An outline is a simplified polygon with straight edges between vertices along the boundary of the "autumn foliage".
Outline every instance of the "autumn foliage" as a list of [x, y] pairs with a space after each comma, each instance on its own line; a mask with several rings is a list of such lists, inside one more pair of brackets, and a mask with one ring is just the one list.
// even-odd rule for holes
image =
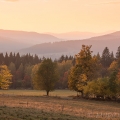
[[3, 89], [9, 89], [9, 87], [12, 82], [11, 83], [12, 75], [6, 65], [1, 65], [0, 68], [0, 88]]
[[115, 100], [119, 99], [120, 95], [120, 54], [119, 47], [116, 55], [116, 59], [114, 56], [112, 51], [112, 53], [110, 53], [108, 48], [106, 47], [103, 52], [101, 58], [99, 54], [96, 56], [92, 56], [91, 46], [82, 45], [82, 49], [81, 50], [76, 56], [76, 62], [75, 66], [72, 67], [70, 72], [69, 79], [68, 84], [69, 82], [69, 88], [76, 91], [81, 93], [82, 97], [93, 98], [108, 99]]

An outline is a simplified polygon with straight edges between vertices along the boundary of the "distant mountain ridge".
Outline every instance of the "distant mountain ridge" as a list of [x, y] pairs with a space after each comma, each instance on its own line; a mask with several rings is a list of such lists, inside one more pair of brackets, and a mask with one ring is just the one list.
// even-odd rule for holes
[[32, 45], [37, 44], [49, 42], [53, 42], [59, 41], [63, 40], [56, 37], [52, 36], [54, 35], [45, 34], [41, 34], [36, 32], [32, 32], [20, 31], [8, 30], [4, 30], [0, 29], [0, 36], [3, 37], [9, 38], [15, 40], [16, 41], [20, 41], [24, 43], [28, 43], [28, 42]]
[[34, 32], [17, 31], [9, 30], [1, 30], [0, 28], [0, 52], [14, 51], [28, 47], [29, 47], [36, 44], [45, 43], [49, 42], [62, 41], [62, 39], [60, 39], [51, 35], [47, 34], [41, 34]]
[[109, 34], [101, 36], [95, 37], [89, 39], [79, 40], [73, 40], [65, 41], [50, 43], [38, 44], [28, 48], [20, 50], [21, 53], [29, 53], [27, 52], [31, 53], [35, 54], [35, 53], [41, 56], [44, 55], [42, 56], [53, 57], [57, 57], [63, 54], [66, 55], [74, 55], [78, 53], [80, 51], [82, 44], [88, 45], [92, 45], [92, 52], [93, 50], [94, 54], [97, 54], [99, 52], [101, 54], [104, 48], [107, 47], [112, 51], [115, 53], [117, 50], [117, 49], [120, 45], [120, 31], [116, 32]]
[[92, 37], [104, 35], [109, 33], [113, 33], [115, 31], [111, 31], [99, 33], [87, 32], [83, 32], [76, 31], [72, 32], [60, 33], [46, 33], [52, 35], [59, 38], [67, 40], [80, 40], [87, 39]]
[[9, 52], [14, 51], [15, 51], [19, 49], [24, 48], [31, 46], [31, 44], [27, 43], [19, 42], [21, 41], [16, 41], [10, 38], [5, 37], [1, 37], [0, 35], [0, 52], [6, 52], [11, 51]]
[[120, 31], [100, 36], [95, 36], [91, 38], [87, 39], [79, 40], [65, 40], [55, 37], [52, 35], [46, 34], [42, 34], [34, 32], [15, 31], [11, 30], [0, 30], [0, 52], [19, 52], [22, 54], [30, 53], [33, 54], [37, 54], [42, 57], [43, 56], [47, 57], [56, 58], [60, 57], [62, 54], [67, 55], [74, 55], [78, 53], [80, 51], [82, 44], [88, 45], [92, 45], [92, 49], [94, 53], [95, 54], [99, 52], [102, 53], [103, 50], [106, 46], [109, 47], [110, 51], [112, 51], [115, 53], [117, 50], [118, 46], [120, 46]]

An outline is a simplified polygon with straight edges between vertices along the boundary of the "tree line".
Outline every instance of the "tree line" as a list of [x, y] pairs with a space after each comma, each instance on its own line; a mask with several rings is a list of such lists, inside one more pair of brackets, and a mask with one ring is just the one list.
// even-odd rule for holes
[[[33, 70], [37, 67], [35, 66], [39, 66], [41, 62], [45, 59], [45, 57], [41, 58], [40, 59], [37, 55], [33, 55], [35, 56], [29, 54], [23, 55], [18, 54], [20, 53], [15, 53], [17, 54], [11, 52], [10, 54], [6, 53], [5, 55], [2, 53], [0, 53], [0, 65], [5, 67], [6, 65], [8, 69], [5, 69], [10, 72], [12, 76], [11, 79], [12, 77], [9, 87], [11, 89], [32, 89], [34, 88], [32, 79], [34, 71]], [[57, 59], [53, 60], [58, 63], [58, 67], [60, 75], [59, 74], [59, 79], [56, 84], [55, 87], [57, 89], [63, 89], [67, 88], [67, 76], [66, 76], [68, 73], [67, 74], [68, 68], [69, 70], [73, 63], [74, 65], [74, 57], [65, 55], [67, 56], [62, 55], [57, 61]]]
[[[86, 45], [82, 45], [82, 48], [79, 53], [75, 55], [75, 57], [62, 55], [58, 60], [56, 58], [54, 61], [49, 58], [42, 57], [44, 58], [40, 59], [37, 55], [33, 56], [29, 54], [22, 56], [19, 55], [19, 53], [15, 54], [11, 53], [8, 56], [7, 52], [4, 56], [1, 52], [0, 57], [0, 62], [1, 66], [7, 66], [8, 70], [7, 69], [8, 73], [11, 73], [12, 77], [10, 75], [11, 80], [10, 82], [6, 82], [6, 86], [8, 86], [4, 88], [6, 89], [9, 87], [11, 89], [41, 89], [46, 90], [47, 95], [49, 95], [49, 92], [53, 90], [54, 89], [64, 89], [68, 88], [75, 91], [80, 95], [83, 97], [88, 98], [112, 99], [118, 99], [120, 96], [120, 47], [118, 47], [118, 49], [115, 55], [111, 52], [110, 52], [108, 47], [105, 47], [105, 48], [100, 56], [99, 52], [97, 55], [93, 55], [93, 53], [91, 50], [91, 46]], [[0, 83], [4, 83], [5, 85], [5, 82], [1, 82], [6, 78], [1, 79], [3, 69], [1, 69], [0, 74]], [[1, 84], [0, 85], [0, 89], [4, 89]]]
[[118, 49], [116, 53], [116, 55], [115, 57], [112, 51], [111, 53], [107, 47], [103, 50], [103, 52], [101, 56], [100, 57], [99, 53], [96, 55], [92, 55], [91, 46], [88, 46], [82, 45], [82, 49], [81, 50], [76, 56], [76, 62], [75, 66], [72, 67], [70, 71], [68, 83], [70, 89], [77, 91], [79, 93], [81, 93], [81, 96], [87, 98], [94, 98], [115, 100], [119, 99], [120, 95], [120, 47], [118, 47]]

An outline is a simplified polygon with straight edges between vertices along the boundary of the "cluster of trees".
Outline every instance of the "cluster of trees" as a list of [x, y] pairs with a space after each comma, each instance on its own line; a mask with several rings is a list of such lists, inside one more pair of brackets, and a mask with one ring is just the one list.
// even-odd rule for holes
[[44, 58], [44, 59], [41, 63], [34, 66], [32, 70], [32, 74], [31, 76], [32, 78], [32, 82], [34, 89], [39, 89], [46, 90], [47, 94], [48, 95], [50, 91], [56, 88], [57, 89], [64, 89], [68, 88], [68, 77], [70, 68], [73, 66], [73, 60], [66, 60], [68, 61], [63, 60], [62, 62], [53, 61], [49, 58]]
[[11, 83], [9, 87], [12, 89], [28, 88], [31, 88], [31, 76], [32, 66], [41, 62], [42, 61], [37, 55], [33, 56], [29, 54], [27, 54], [22, 56], [21, 57], [19, 53], [15, 53], [17, 54], [11, 52], [8, 56], [8, 53], [5, 54], [5, 55], [2, 53], [0, 53], [0, 65], [6, 65], [10, 71], [12, 75], [12, 78]]
[[111, 54], [107, 46], [103, 51], [102, 56], [99, 55], [99, 53], [96, 55], [92, 56], [91, 46], [87, 46], [83, 45], [81, 50], [76, 56], [76, 65], [71, 68], [69, 76], [69, 82], [68, 80], [69, 86], [69, 88], [78, 92], [84, 97], [91, 98], [111, 99], [118, 99], [120, 96], [120, 47], [118, 47], [118, 50], [115, 58], [113, 52]]
[[[53, 61], [49, 58], [44, 58], [44, 56], [41, 60], [37, 55], [33, 56], [29, 54], [22, 56], [19, 55], [19, 53], [15, 54], [10, 53], [9, 56], [6, 52], [5, 57], [1, 52], [0, 57], [0, 62], [1, 66], [0, 71], [0, 88], [3, 89], [8, 89], [8, 87], [15, 89], [25, 88], [26, 89], [30, 88], [31, 89], [41, 89], [46, 90], [47, 95], [49, 95], [49, 92], [54, 89], [64, 89], [69, 88], [69, 89], [77, 91], [82, 97], [93, 98], [112, 99], [116, 99], [120, 97], [120, 48], [119, 46], [116, 54], [115, 57], [112, 51], [111, 53], [107, 47], [103, 50], [102, 56], [98, 53], [97, 55], [92, 55], [91, 46], [86, 45], [82, 45], [82, 49], [81, 50], [75, 57], [69, 56], [70, 57], [62, 55], [58, 60]], [[4, 68], [4, 73], [6, 68], [6, 77], [2, 77], [3, 68]]]
[[[2, 53], [0, 53], [0, 64], [1, 66], [6, 65], [6, 66], [9, 70], [12, 75], [11, 84], [9, 84], [9, 88], [12, 89], [32, 89], [34, 88], [32, 78], [33, 80], [33, 75], [37, 68], [40, 64], [45, 58], [46, 57], [40, 58], [36, 55], [35, 56], [28, 54], [22, 56], [21, 57], [19, 53], [15, 53], [17, 54], [11, 52], [10, 54], [6, 53], [5, 55]], [[68, 76], [68, 71], [73, 64], [74, 62], [74, 58], [71, 56], [68, 57], [66, 54], [66, 56], [62, 55], [58, 60], [54, 60], [54, 62], [56, 62], [58, 67], [57, 68], [59, 72], [60, 73], [59, 78], [56, 84], [55, 83], [55, 88], [58, 89], [63, 89], [67, 88], [68, 85], [67, 84], [68, 79], [67, 74]], [[3, 89], [5, 88], [0, 88]]]
[[[46, 90], [47, 95], [49, 95], [49, 92], [55, 89], [64, 89], [68, 88], [68, 76], [70, 68], [72, 67], [74, 62], [74, 58], [70, 56], [71, 57], [66, 57], [63, 55], [62, 55], [59, 60], [52, 61], [50, 58], [44, 58], [43, 61], [39, 64], [37, 64], [34, 66], [33, 67], [31, 76], [32, 80], [32, 84], [34, 89], [39, 89]], [[67, 60], [65, 59], [68, 58]]]

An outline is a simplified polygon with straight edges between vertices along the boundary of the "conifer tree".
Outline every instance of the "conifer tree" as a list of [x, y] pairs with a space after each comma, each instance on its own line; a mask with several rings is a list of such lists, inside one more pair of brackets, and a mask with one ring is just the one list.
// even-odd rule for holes
[[110, 52], [109, 51], [108, 47], [104, 47], [106, 48], [104, 49], [101, 57], [101, 62], [103, 66], [103, 67], [108, 68], [110, 65], [112, 61]]
[[119, 59], [120, 57], [120, 46], [119, 46], [117, 51], [116, 54], [116, 58]]
[[3, 53], [0, 53], [0, 64], [1, 66], [4, 62], [4, 57]]
[[9, 59], [7, 51], [4, 58], [4, 64], [8, 66], [9, 64]]

